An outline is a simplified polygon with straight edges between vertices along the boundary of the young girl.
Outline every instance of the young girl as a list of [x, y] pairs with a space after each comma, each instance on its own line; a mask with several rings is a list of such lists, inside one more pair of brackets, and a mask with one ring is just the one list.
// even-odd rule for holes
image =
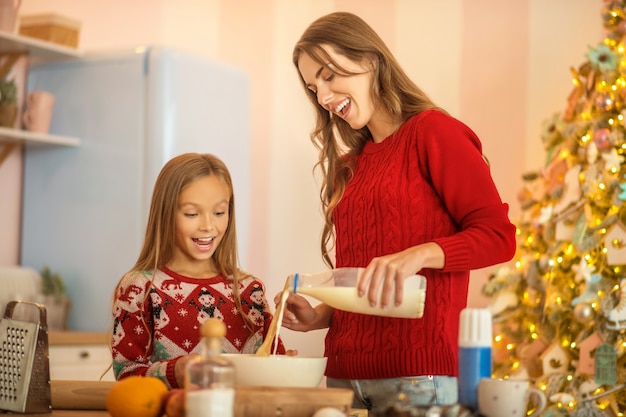
[[[215, 156], [208, 154], [186, 153], [171, 159], [162, 169], [155, 183], [143, 247], [133, 268], [122, 277], [115, 290], [113, 305], [113, 326], [112, 345], [113, 369], [117, 380], [132, 375], [158, 376], [171, 388], [183, 387], [185, 366], [191, 357], [199, 352], [200, 330], [203, 322], [212, 317], [222, 319], [228, 327], [223, 350], [229, 353], [254, 353], [262, 342], [272, 318], [266, 301], [262, 282], [238, 268], [234, 197], [231, 177], [225, 164]], [[278, 353], [285, 353], [284, 346], [279, 342]]]
[[401, 302], [404, 278], [418, 272], [427, 278], [425, 309], [422, 319], [388, 318], [338, 311], [322, 303], [313, 308], [302, 296], [290, 295], [282, 325], [293, 330], [306, 331], [328, 327], [325, 345], [327, 384], [332, 387], [348, 387], [354, 390], [355, 408], [367, 408], [377, 414], [382, 413], [396, 400], [410, 406], [453, 403], [457, 401], [457, 365], [459, 314], [466, 305], [470, 271], [510, 260], [515, 251], [515, 228], [508, 219], [508, 206], [502, 202], [483, 157], [481, 143], [471, 129], [436, 106], [408, 77], [379, 36], [359, 17], [349, 13], [338, 12], [321, 17], [310, 25], [295, 45], [293, 59], [306, 94], [313, 105], [317, 118], [311, 138], [320, 152], [318, 164], [323, 174], [321, 198], [326, 220], [322, 236], [322, 255], [329, 265], [333, 265], [329, 252], [334, 249], [336, 267], [364, 267], [363, 279], [358, 284], [359, 293], [374, 305], [382, 292], [382, 306]]

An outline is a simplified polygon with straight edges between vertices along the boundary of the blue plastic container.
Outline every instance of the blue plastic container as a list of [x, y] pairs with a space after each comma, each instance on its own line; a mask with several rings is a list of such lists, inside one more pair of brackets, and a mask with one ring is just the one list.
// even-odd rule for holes
[[459, 392], [459, 403], [474, 410], [478, 410], [478, 384], [482, 378], [491, 378], [492, 372], [492, 330], [491, 314], [488, 309], [476, 309], [466, 308], [461, 312], [459, 334], [458, 388]]

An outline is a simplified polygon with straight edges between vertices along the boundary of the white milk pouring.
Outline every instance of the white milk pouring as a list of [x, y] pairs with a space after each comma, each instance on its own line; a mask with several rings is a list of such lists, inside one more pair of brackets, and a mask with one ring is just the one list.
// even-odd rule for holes
[[334, 308], [346, 311], [364, 314], [390, 317], [409, 318], [419, 318], [423, 316], [426, 293], [426, 278], [417, 274], [405, 278], [404, 285], [403, 299], [400, 305], [391, 304], [382, 309], [380, 305], [380, 299], [376, 306], [371, 306], [367, 296], [359, 297], [356, 286], [364, 268], [340, 268], [320, 273], [296, 275], [293, 279], [293, 285], [289, 288], [296, 293], [308, 295]]
[[425, 294], [425, 289], [417, 289], [405, 291], [403, 297], [403, 302], [397, 306], [393, 304], [387, 306], [383, 309], [380, 305], [370, 306], [367, 296], [359, 297], [357, 289], [353, 287], [310, 287], [298, 289], [297, 293], [309, 295], [319, 300], [332, 307], [346, 311], [364, 314], [390, 317], [411, 318], [417, 318], [422, 317], [424, 308]]

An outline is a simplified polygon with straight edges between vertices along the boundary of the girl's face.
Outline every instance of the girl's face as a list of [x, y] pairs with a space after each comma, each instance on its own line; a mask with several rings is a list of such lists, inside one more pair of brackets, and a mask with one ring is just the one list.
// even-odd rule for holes
[[318, 103], [332, 114], [345, 120], [353, 129], [358, 130], [374, 121], [376, 106], [371, 95], [372, 76], [373, 72], [371, 68], [363, 64], [352, 61], [343, 55], [336, 53], [331, 46], [322, 46], [334, 61], [343, 68], [357, 75], [340, 75], [341, 71], [330, 63], [325, 66], [313, 60], [307, 53], [302, 53], [298, 61], [298, 69], [307, 87], [316, 94]]
[[212, 261], [207, 265], [207, 260], [211, 260], [212, 256], [222, 240], [227, 228], [229, 219], [229, 204], [230, 194], [228, 186], [215, 175], [210, 175], [199, 178], [188, 184], [179, 195], [177, 210], [175, 217], [175, 245], [173, 259], [168, 265], [171, 269], [180, 273], [192, 275], [194, 271], [206, 277], [208, 266], [210, 272], [217, 272]]

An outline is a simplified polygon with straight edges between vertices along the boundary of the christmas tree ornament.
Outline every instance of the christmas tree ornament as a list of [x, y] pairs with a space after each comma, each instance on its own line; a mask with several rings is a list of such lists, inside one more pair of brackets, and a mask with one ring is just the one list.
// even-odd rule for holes
[[580, 356], [576, 373], [578, 375], [594, 375], [596, 371], [595, 364], [596, 364], [595, 357], [595, 352], [597, 347], [604, 343], [604, 340], [599, 332], [596, 331], [578, 344]]
[[581, 166], [578, 164], [568, 170], [564, 176], [563, 185], [563, 192], [559, 200], [554, 207], [554, 211], [557, 213], [561, 213], [566, 209], [580, 201], [582, 192], [581, 191], [579, 177]]
[[603, 151], [608, 149], [611, 147], [611, 143], [609, 139], [611, 133], [608, 128], [600, 128], [595, 131], [593, 135], [593, 141], [597, 147], [598, 150]]
[[494, 296], [492, 300], [489, 305], [489, 308], [494, 318], [499, 316], [506, 312], [516, 308], [519, 304], [519, 300], [518, 296], [516, 292], [511, 290], [506, 290], [508, 291], [503, 291]]
[[520, 345], [518, 354], [521, 365], [526, 371], [531, 378], [535, 379], [539, 377], [543, 374], [542, 364], [539, 359], [541, 354], [543, 353], [548, 346], [548, 342], [541, 337], [529, 344]]
[[597, 348], [595, 358], [595, 382], [600, 385], [612, 385], [617, 384], [616, 353], [613, 347], [609, 344], [603, 344]]
[[594, 311], [590, 304], [584, 303], [579, 303], [574, 308], [574, 317], [579, 323], [586, 324], [590, 323], [594, 318]]
[[620, 280], [619, 302], [612, 310], [608, 311], [607, 318], [607, 322], [606, 327], [611, 330], [621, 330], [626, 329], [626, 277]]
[[616, 222], [605, 235], [603, 240], [606, 251], [607, 260], [609, 265], [622, 265], [626, 264], [626, 227], [620, 222]]
[[557, 342], [553, 342], [542, 354], [540, 357], [542, 363], [543, 375], [558, 374], [566, 374], [570, 363], [570, 354]]

